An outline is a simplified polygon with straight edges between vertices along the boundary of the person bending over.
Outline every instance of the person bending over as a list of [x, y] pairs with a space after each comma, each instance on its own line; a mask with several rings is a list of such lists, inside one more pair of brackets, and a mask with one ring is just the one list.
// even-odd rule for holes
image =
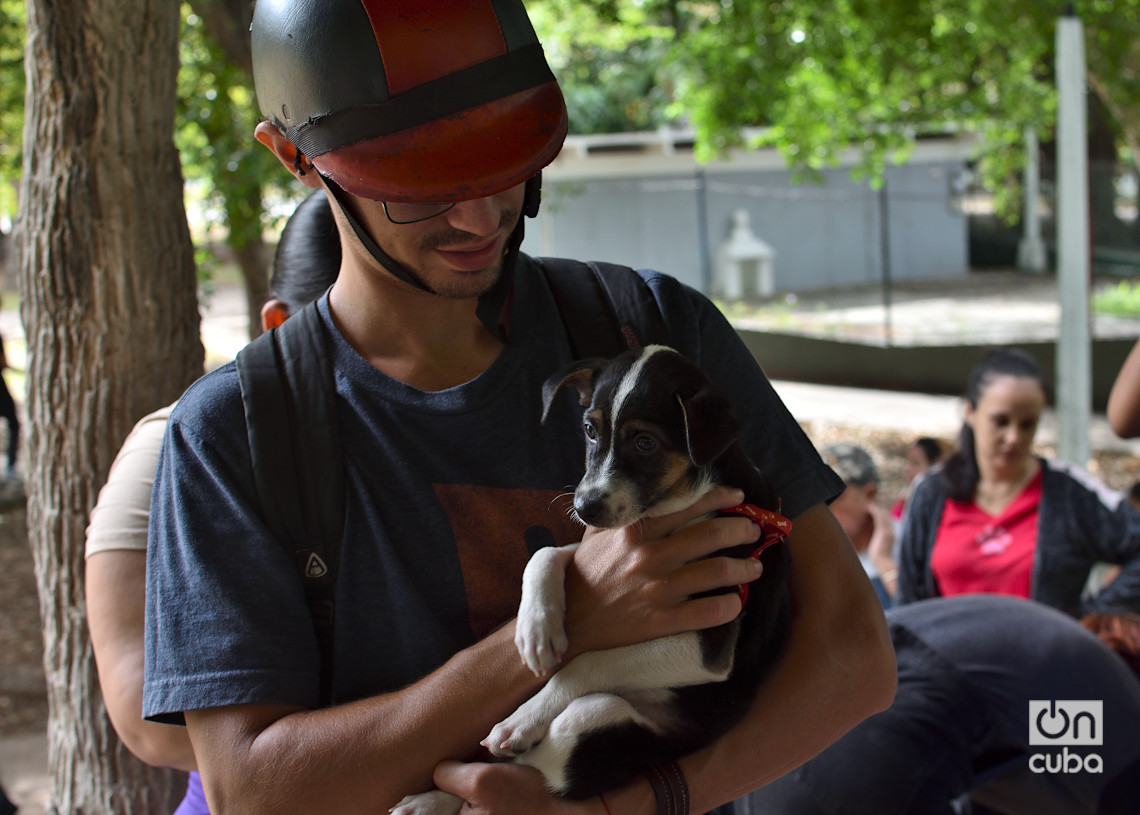
[[[816, 758], [737, 803], [737, 815], [947, 815], [969, 811], [1015, 815], [1129, 815], [1140, 811], [1140, 741], [1134, 737], [1140, 724], [1140, 682], [1125, 660], [1065, 614], [1032, 601], [995, 595], [966, 595], [926, 600], [890, 609], [886, 614], [898, 660], [898, 692], [890, 709], [867, 719]], [[1033, 702], [1093, 699], [1102, 703], [1102, 716], [1094, 722], [1100, 742], [1094, 746], [1044, 746], [1029, 742], [1037, 724], [1029, 717]], [[1062, 717], [1048, 718], [1045, 732], [1061, 735]]]
[[[102, 695], [113, 726], [126, 747], [143, 762], [190, 771], [187, 792], [175, 815], [202, 815], [208, 811], [187, 730], [146, 721], [142, 718], [146, 552], [152, 485], [171, 405], [142, 418], [122, 444], [91, 514], [86, 539], [85, 584], [88, 622]], [[283, 229], [275, 256], [270, 288], [275, 295], [261, 309], [262, 327], [268, 331], [323, 294], [334, 281], [339, 267], [340, 246], [328, 201], [321, 193], [311, 193], [297, 208]]]

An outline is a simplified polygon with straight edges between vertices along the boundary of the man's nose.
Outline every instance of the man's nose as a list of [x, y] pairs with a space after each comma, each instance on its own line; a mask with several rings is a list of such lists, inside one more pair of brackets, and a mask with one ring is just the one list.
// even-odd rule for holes
[[498, 228], [501, 218], [501, 210], [494, 196], [460, 202], [444, 214], [450, 225], [456, 229], [475, 235], [490, 235]]

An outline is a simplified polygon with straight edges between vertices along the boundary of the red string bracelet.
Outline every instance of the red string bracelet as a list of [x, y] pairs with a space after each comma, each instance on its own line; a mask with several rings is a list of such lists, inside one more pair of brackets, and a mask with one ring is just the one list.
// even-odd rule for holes
[[602, 794], [599, 794], [598, 797], [604, 808], [607, 814], [608, 815], [613, 815], [609, 807]]

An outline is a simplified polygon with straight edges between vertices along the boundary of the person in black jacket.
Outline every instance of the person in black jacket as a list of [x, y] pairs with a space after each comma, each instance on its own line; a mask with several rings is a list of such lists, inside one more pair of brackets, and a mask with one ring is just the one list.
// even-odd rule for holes
[[14, 815], [17, 811], [16, 805], [8, 799], [2, 786], [0, 789], [0, 815]]
[[[2, 376], [0, 376], [0, 416], [6, 421], [8, 429], [7, 464], [5, 475], [6, 480], [19, 480], [20, 477], [16, 466], [19, 448], [20, 432], [20, 423], [15, 402]], [[3, 339], [0, 337], [0, 372], [9, 367], [3, 345]]]
[[[1083, 469], [1067, 462], [1042, 458], [1033, 452], [1036, 427], [1047, 402], [1043, 374], [1033, 357], [1018, 349], [995, 349], [982, 359], [970, 375], [965, 419], [956, 451], [915, 485], [900, 532], [897, 603], [968, 593], [996, 593], [1031, 598], [1078, 617], [1100, 611], [1140, 611], [1140, 514], [1121, 492], [1111, 489]], [[1119, 576], [1092, 597], [1081, 596], [1096, 563], [1120, 564]]]
[[[993, 595], [974, 595], [926, 600], [886, 611], [898, 663], [898, 692], [890, 709], [869, 718], [816, 758], [737, 803], [736, 815], [928, 815], [961, 812], [966, 799], [972, 799], [974, 810], [1015, 815], [1130, 815], [1140, 811], [1140, 742], [1134, 737], [1140, 724], [1140, 682], [1126, 660], [1074, 620], [1037, 602]], [[1073, 700], [1099, 703], [1101, 715], [1082, 717], [1078, 731]], [[1086, 724], [1097, 724], [1100, 744], [1066, 744], [1074, 735], [1090, 741]], [[1140, 631], [1140, 619], [1122, 615], [1115, 621]], [[1056, 737], [1053, 745], [1033, 744], [1051, 735]]]

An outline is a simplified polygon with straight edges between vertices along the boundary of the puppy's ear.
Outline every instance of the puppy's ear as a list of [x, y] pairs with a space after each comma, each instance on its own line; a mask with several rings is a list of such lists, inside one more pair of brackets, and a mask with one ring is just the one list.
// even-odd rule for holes
[[555, 396], [564, 386], [574, 386], [579, 391], [579, 403], [584, 407], [588, 406], [591, 402], [598, 373], [607, 362], [603, 359], [586, 359], [572, 363], [553, 375], [544, 383], [542, 392], [543, 405], [542, 424], [545, 422]]
[[719, 457], [741, 435], [741, 429], [733, 411], [730, 400], [718, 389], [705, 385], [688, 399], [678, 392], [676, 397], [683, 414], [688, 451], [691, 459], [698, 466], [706, 466]]

